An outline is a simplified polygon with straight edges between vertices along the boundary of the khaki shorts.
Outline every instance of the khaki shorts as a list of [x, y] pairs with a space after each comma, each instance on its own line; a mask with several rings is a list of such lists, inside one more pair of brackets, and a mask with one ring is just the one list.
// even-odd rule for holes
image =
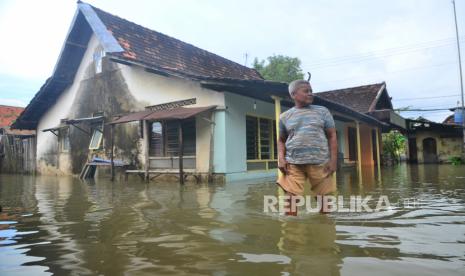
[[287, 192], [296, 195], [304, 195], [304, 186], [307, 179], [308, 179], [311, 185], [311, 191], [316, 195], [325, 195], [336, 192], [337, 190], [335, 179], [333, 178], [333, 174], [329, 174], [324, 170], [325, 164], [320, 165], [304, 164], [289, 164], [288, 169], [288, 173], [278, 178], [277, 183]]

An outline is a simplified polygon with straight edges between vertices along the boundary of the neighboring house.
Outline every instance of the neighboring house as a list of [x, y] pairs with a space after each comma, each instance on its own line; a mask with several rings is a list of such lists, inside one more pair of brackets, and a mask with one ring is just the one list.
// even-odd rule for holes
[[450, 121], [449, 115], [444, 121], [444, 123], [436, 123], [421, 117], [414, 120], [412, 119], [406, 119], [407, 125], [408, 149], [408, 157], [410, 162], [415, 163], [437, 163], [450, 162], [450, 159], [454, 157], [462, 157], [463, 137], [462, 127]]
[[454, 118], [454, 116], [456, 115], [452, 114], [448, 116], [443, 120], [443, 122], [441, 123], [446, 124], [456, 124]]
[[[405, 130], [405, 119], [393, 111], [393, 107], [390, 96], [389, 96], [385, 82], [373, 84], [347, 88], [316, 93], [317, 96], [346, 106], [360, 113], [370, 116], [386, 123], [382, 131], [387, 131], [391, 129]], [[340, 120], [335, 124], [339, 134], [343, 135], [344, 139], [340, 139], [339, 148], [339, 152], [343, 154], [344, 164], [351, 163], [357, 160], [356, 141], [354, 137], [356, 133], [356, 124], [352, 122], [341, 123], [344, 121]], [[375, 148], [376, 134], [372, 128], [368, 125], [361, 125], [360, 130], [363, 148], [362, 159], [366, 160], [363, 165], [372, 163], [370, 162], [376, 162], [376, 152]]]
[[33, 172], [34, 168], [35, 160], [34, 156], [35, 152], [35, 131], [31, 130], [23, 130], [11, 129], [10, 126], [25, 108], [12, 106], [0, 105], [0, 172], [18, 173], [19, 172]]
[[[163, 34], [148, 29], [103, 11], [85, 3], [78, 2], [78, 7], [53, 74], [44, 84], [14, 124], [15, 128], [37, 130], [37, 169], [40, 173], [61, 174], [79, 174], [87, 160], [94, 156], [107, 159], [111, 157], [131, 164], [135, 169], [149, 173], [170, 173], [178, 170], [180, 146], [182, 140], [183, 166], [188, 172], [206, 176], [215, 176], [226, 181], [275, 177], [277, 172], [276, 119], [282, 106], [283, 110], [292, 106], [287, 90], [287, 84], [264, 80], [257, 71]], [[317, 95], [314, 103], [326, 106], [334, 116], [339, 130], [338, 137], [341, 148], [349, 163], [358, 160], [357, 164], [372, 166], [379, 158], [380, 130], [390, 126], [369, 115], [358, 111], [350, 106]]]
[[446, 118], [443, 122], [443, 123], [448, 124], [452, 124], [461, 125], [463, 124], [463, 120], [465, 113], [465, 111], [460, 107], [456, 107], [449, 109], [449, 110], [455, 113], [447, 117]]
[[23, 107], [12, 106], [4, 105], [0, 105], [0, 128], [7, 127], [9, 127], [16, 119], [21, 113], [24, 109]]

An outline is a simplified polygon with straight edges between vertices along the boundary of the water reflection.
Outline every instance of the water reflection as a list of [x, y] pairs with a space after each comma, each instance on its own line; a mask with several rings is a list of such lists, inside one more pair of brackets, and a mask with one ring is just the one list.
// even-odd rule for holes
[[84, 183], [74, 178], [59, 177], [0, 175], [0, 202], [5, 209], [0, 218], [0, 274], [46, 275], [147, 274], [247, 274], [282, 275], [305, 274], [320, 275], [385, 274], [461, 274], [465, 259], [465, 171], [463, 167], [428, 165], [402, 166], [383, 169], [381, 179], [374, 170], [364, 171], [361, 186], [357, 172], [349, 170], [338, 173], [339, 195], [388, 195], [391, 203], [400, 203], [407, 198], [416, 198], [419, 204], [410, 208], [397, 204], [385, 212], [353, 214], [344, 213], [327, 215], [301, 214], [295, 218], [283, 218], [263, 212], [263, 195], [276, 194], [276, 186], [272, 183], [251, 184], [246, 182], [223, 185], [189, 184], [180, 187], [177, 183], [110, 182], [104, 179]]
[[339, 247], [336, 243], [336, 228], [335, 221], [329, 216], [317, 214], [307, 218], [305, 222], [297, 220], [286, 221], [281, 223], [281, 236], [277, 245], [281, 254], [288, 256], [290, 260], [289, 264], [283, 269], [283, 272], [294, 273], [302, 275], [310, 273], [317, 275], [339, 275], [339, 268], [342, 261]]

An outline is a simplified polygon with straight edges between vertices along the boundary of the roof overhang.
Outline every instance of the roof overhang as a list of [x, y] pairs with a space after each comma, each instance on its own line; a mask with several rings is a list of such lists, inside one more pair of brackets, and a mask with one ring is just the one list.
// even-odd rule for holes
[[367, 114], [376, 118], [377, 119], [390, 125], [391, 128], [399, 130], [406, 130], [407, 126], [406, 121], [407, 120], [392, 110], [390, 109], [386, 109], [384, 110], [377, 110], [367, 113]]
[[108, 124], [118, 124], [131, 122], [136, 121], [152, 121], [175, 120], [184, 120], [195, 116], [201, 113], [215, 109], [217, 105], [210, 105], [212, 106], [196, 107], [179, 107], [163, 110], [145, 110], [143, 111], [130, 113], [117, 118]]
[[407, 119], [406, 118], [407, 132], [414, 133], [420, 131], [428, 131], [435, 132], [439, 133], [441, 138], [459, 137], [463, 137], [463, 126], [454, 124], [446, 124], [427, 121]]
[[74, 125], [75, 124], [90, 123], [99, 122], [103, 121], [105, 117], [103, 116], [97, 116], [95, 117], [89, 117], [73, 119], [65, 120], [65, 123], [68, 124]]
[[[200, 81], [202, 87], [218, 91], [224, 91], [238, 94], [267, 102], [273, 102], [272, 96], [276, 96], [282, 99], [282, 104], [285, 106], [290, 107], [294, 106], [294, 103], [290, 97], [288, 91], [288, 84], [280, 82], [261, 80], [248, 80], [226, 79], [207, 79], [205, 78]], [[388, 124], [382, 122], [368, 115], [361, 113], [343, 105], [336, 103], [320, 97], [318, 95], [314, 95], [314, 104], [321, 105], [345, 115], [355, 120], [359, 120], [365, 123], [381, 127], [388, 127]]]

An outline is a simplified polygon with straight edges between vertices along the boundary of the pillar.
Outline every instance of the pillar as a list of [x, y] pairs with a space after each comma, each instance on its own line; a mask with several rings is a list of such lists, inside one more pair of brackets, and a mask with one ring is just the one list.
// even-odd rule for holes
[[379, 131], [380, 131], [378, 127], [375, 131], [376, 131], [376, 146], [377, 156], [376, 154], [377, 162], [377, 166], [378, 180], [382, 179], [381, 178], [381, 165], [380, 150], [379, 137], [380, 139]]
[[[273, 101], [274, 99], [275, 111], [275, 115], [276, 129], [275, 138], [278, 143], [279, 139], [279, 120], [281, 112], [281, 98], [277, 96], [272, 96]], [[282, 195], [284, 194], [281, 188], [278, 188], [278, 195]], [[278, 177], [280, 177], [282, 176], [282, 172], [281, 172], [278, 167]]]
[[360, 183], [358, 184], [361, 184], [362, 172], [362, 163], [361, 144], [361, 139], [360, 128], [360, 124], [357, 120], [356, 123], [356, 130], [357, 148], [357, 171], [360, 178]]

